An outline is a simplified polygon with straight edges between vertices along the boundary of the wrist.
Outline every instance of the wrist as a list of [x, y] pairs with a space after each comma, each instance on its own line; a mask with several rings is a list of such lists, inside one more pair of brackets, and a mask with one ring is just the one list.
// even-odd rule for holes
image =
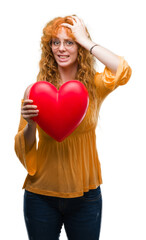
[[35, 129], [36, 127], [36, 122], [32, 122], [34, 123], [28, 123], [28, 128]]
[[97, 44], [91, 40], [89, 39], [82, 41], [82, 44], [81, 45], [86, 49], [89, 51], [91, 50], [91, 48], [95, 45], [99, 45]]
[[94, 47], [99, 46], [98, 44], [94, 44], [90, 49], [90, 54], [92, 54], [92, 50]]

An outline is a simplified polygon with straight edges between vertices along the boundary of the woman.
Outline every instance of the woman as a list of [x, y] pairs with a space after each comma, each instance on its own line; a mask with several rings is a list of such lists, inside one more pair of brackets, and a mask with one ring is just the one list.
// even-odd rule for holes
[[[32, 84], [26, 88], [22, 101], [21, 112], [21, 117], [18, 132], [15, 137], [15, 151], [19, 159], [28, 172], [22, 189], [25, 189], [24, 198], [24, 217], [29, 239], [41, 240], [50, 239], [58, 240], [63, 223], [68, 239], [72, 240], [87, 239], [99, 239], [101, 222], [102, 204], [102, 198], [100, 186], [102, 182], [100, 163], [96, 147], [96, 136], [95, 131], [97, 124], [99, 111], [102, 103], [106, 96], [120, 85], [126, 84], [130, 77], [132, 70], [124, 58], [116, 55], [110, 51], [92, 41], [84, 22], [75, 15], [62, 18], [58, 17], [49, 22], [43, 29], [43, 35], [41, 39], [42, 53], [40, 63], [40, 71], [36, 81], [47, 81], [55, 85], [57, 89], [64, 83], [73, 79], [81, 81], [87, 89], [89, 94], [89, 105], [86, 115], [80, 124], [64, 141], [60, 142], [56, 141], [44, 132], [31, 118], [39, 114], [37, 106], [33, 105], [33, 101], [27, 97]], [[101, 74], [94, 69], [96, 58], [106, 66]], [[39, 137], [38, 148], [36, 141], [36, 129], [38, 129]]]

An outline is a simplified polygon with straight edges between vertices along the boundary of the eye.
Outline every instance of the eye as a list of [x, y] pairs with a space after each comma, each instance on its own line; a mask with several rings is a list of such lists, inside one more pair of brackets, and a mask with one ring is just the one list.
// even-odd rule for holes
[[74, 44], [74, 42], [72, 41], [68, 41], [70, 40], [66, 41], [66, 44], [69, 46]]
[[54, 40], [53, 42], [53, 46], [54, 45], [56, 46], [60, 44], [60, 41], [58, 40]]

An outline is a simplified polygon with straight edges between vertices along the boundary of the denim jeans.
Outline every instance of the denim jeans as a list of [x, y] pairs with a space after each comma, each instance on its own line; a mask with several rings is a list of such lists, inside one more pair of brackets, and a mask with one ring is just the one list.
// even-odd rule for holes
[[25, 190], [24, 195], [24, 202], [23, 208], [24, 214], [24, 218], [28, 236], [30, 240], [58, 240], [61, 232], [62, 225], [64, 224], [64, 228], [67, 236], [67, 239], [72, 240], [99, 240], [101, 222], [102, 210], [102, 197], [100, 185], [98, 188], [89, 190], [88, 192], [84, 192], [84, 196], [73, 198], [64, 198], [48, 196], [38, 194]]

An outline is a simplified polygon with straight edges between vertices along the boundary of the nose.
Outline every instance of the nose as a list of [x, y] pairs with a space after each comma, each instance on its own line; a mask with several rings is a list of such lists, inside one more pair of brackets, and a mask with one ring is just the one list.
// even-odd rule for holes
[[59, 48], [59, 50], [65, 50], [65, 47], [63, 42], [61, 42]]

